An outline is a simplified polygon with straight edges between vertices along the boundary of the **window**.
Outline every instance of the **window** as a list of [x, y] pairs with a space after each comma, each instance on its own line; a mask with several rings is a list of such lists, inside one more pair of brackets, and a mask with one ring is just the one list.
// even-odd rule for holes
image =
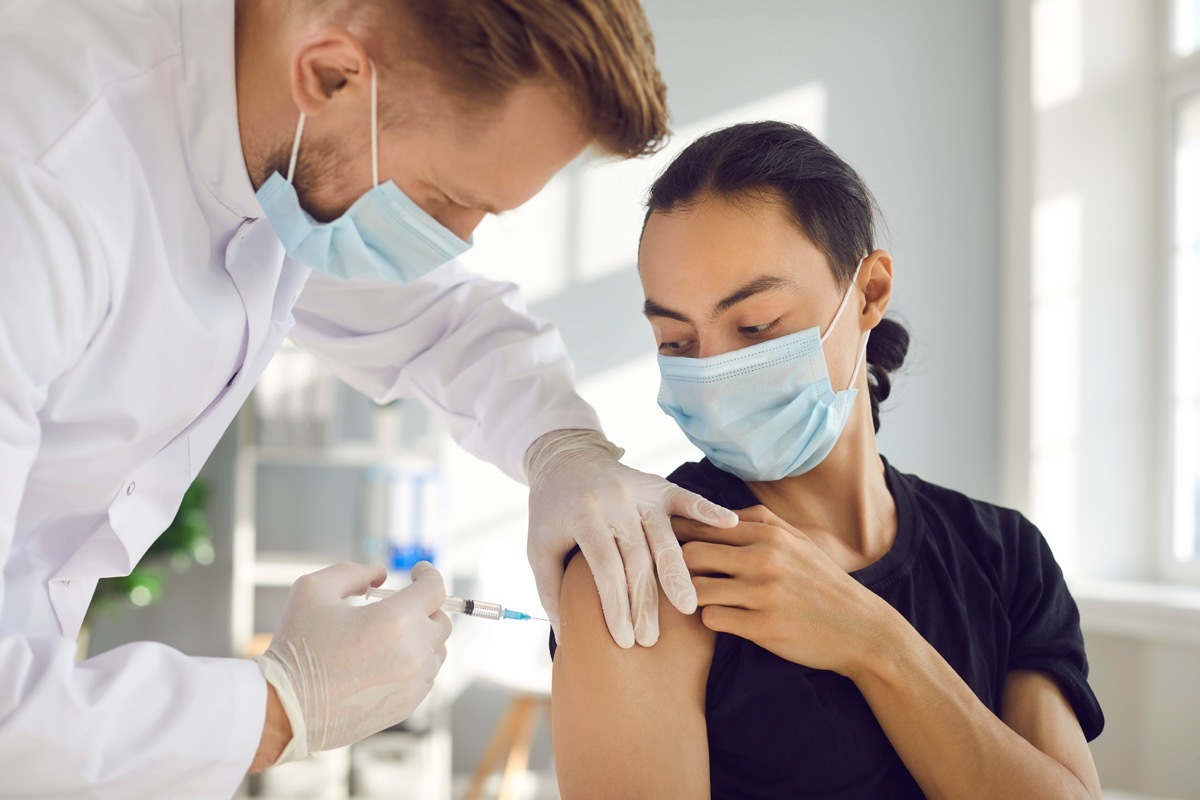
[[1200, 562], [1200, 0], [1172, 0], [1170, 41], [1172, 57], [1168, 69], [1167, 99], [1170, 116], [1171, 239], [1169, 252], [1172, 272], [1174, 413], [1173, 417], [1174, 491], [1171, 557], [1177, 563]]
[[1200, 0], [1173, 0], [1171, 40], [1173, 54], [1178, 57], [1185, 57], [1200, 50]]

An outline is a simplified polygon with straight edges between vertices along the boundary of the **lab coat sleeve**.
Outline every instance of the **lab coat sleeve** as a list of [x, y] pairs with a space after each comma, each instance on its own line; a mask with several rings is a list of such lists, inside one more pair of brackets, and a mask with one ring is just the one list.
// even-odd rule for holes
[[[7, 613], [0, 604], [0, 797], [74, 798], [79, 797], [229, 797], [243, 777], [261, 736], [266, 696], [265, 681], [254, 662], [229, 659], [193, 659], [158, 643], [133, 644], [76, 664], [74, 631], [29, 630], [19, 614]], [[68, 371], [104, 321], [110, 291], [98, 236], [72, 198], [41, 168], [0, 156], [0, 568], [0, 601], [17, 586], [32, 592], [47, 592], [45, 576], [30, 576], [14, 547], [19, 511], [40, 445], [39, 413], [56, 379]]]
[[529, 446], [543, 434], [560, 429], [601, 430], [595, 411], [574, 391], [574, 369], [556, 328], [528, 314], [517, 286], [473, 276], [459, 262], [450, 262], [408, 286], [370, 281], [344, 281], [313, 273], [293, 312], [297, 323], [290, 336], [296, 343], [314, 353], [340, 378], [382, 404], [403, 396], [421, 399], [465, 450], [496, 465], [513, 478], [525, 483], [524, 456]]

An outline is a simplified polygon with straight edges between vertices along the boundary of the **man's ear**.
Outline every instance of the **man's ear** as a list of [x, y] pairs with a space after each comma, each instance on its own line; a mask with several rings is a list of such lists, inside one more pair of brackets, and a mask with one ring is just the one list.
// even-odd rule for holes
[[369, 88], [371, 66], [369, 57], [359, 41], [345, 29], [329, 25], [301, 42], [293, 53], [290, 71], [290, 80], [293, 98], [297, 108], [308, 116], [316, 116], [335, 103], [340, 94], [349, 95], [346, 89], [360, 88], [365, 90]]
[[864, 294], [865, 302], [860, 315], [860, 330], [865, 331], [875, 328], [883, 318], [889, 304], [892, 291], [892, 282], [893, 266], [890, 254], [883, 250], [874, 250], [864, 261], [858, 283]]

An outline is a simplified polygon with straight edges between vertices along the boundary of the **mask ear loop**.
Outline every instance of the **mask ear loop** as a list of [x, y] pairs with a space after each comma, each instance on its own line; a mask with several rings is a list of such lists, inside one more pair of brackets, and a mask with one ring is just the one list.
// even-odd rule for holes
[[[822, 344], [828, 338], [847, 306], [858, 276], [867, 255], [864, 255], [858, 262], [850, 283], [833, 319], [820, 339]], [[870, 331], [866, 331], [864, 335], [863, 343], [856, 359], [855, 367], [847, 388], [853, 388], [864, 361]]]
[[377, 96], [377, 71], [373, 60], [369, 60], [371, 72], [371, 129], [372, 151], [372, 173], [373, 187], [379, 187], [379, 167], [377, 133], [378, 129]]
[[827, 339], [836, 325], [849, 302], [850, 295], [866, 257], [865, 254], [858, 263], [855, 270], [850, 283], [836, 312], [825, 332], [820, 338], [821, 344]]
[[305, 113], [301, 111], [289, 163], [286, 179], [289, 184], [293, 183], [293, 178], [297, 162], [298, 151], [306, 119]]

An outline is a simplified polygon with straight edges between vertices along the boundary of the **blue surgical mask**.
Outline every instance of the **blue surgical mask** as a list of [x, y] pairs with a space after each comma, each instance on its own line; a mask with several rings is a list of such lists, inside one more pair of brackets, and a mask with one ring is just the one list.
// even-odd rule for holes
[[363, 195], [340, 218], [328, 223], [319, 223], [302, 208], [292, 182], [306, 115], [301, 114], [295, 137], [286, 179], [276, 172], [258, 189], [257, 198], [290, 257], [318, 271], [343, 279], [365, 278], [408, 284], [467, 251], [470, 246], [443, 226], [408, 197], [390, 180], [380, 185], [378, 173], [377, 77], [373, 63], [371, 69], [371, 135], [373, 188]]
[[[703, 358], [657, 356], [662, 379], [658, 402], [660, 407], [675, 420], [691, 442], [716, 466], [747, 481], [772, 481], [802, 474], [819, 465], [838, 442], [857, 396], [857, 389], [832, 390], [822, 346], [844, 311], [862, 264], [861, 259], [850, 285], [824, 335], [815, 327], [720, 355]], [[866, 349], [865, 336], [849, 385], [854, 386]]]

